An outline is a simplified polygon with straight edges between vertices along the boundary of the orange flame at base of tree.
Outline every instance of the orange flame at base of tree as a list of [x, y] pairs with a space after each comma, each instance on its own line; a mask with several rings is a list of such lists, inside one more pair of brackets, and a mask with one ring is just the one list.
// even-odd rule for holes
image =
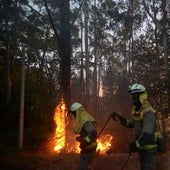
[[54, 118], [56, 125], [55, 135], [54, 137], [55, 141], [55, 145], [54, 149], [56, 152], [60, 152], [61, 150], [65, 148], [66, 144], [66, 106], [63, 100], [62, 98], [62, 100], [58, 105], [55, 110]]

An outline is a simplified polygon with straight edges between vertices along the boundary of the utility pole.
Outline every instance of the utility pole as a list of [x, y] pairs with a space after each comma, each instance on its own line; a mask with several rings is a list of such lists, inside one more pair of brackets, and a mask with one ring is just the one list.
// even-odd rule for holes
[[84, 32], [84, 36], [85, 40], [84, 38], [85, 51], [86, 67], [85, 65], [86, 71], [86, 98], [89, 99], [90, 95], [90, 83], [89, 74], [90, 76], [89, 69], [89, 58], [88, 43], [88, 5], [87, 0], [85, 0], [84, 3], [83, 9], [84, 13], [84, 26], [85, 24]]
[[22, 56], [21, 60], [22, 60], [21, 77], [21, 91], [20, 104], [20, 108], [19, 123], [19, 131], [18, 144], [19, 150], [23, 150], [23, 140], [24, 124], [24, 106], [25, 90], [25, 49], [23, 46]]

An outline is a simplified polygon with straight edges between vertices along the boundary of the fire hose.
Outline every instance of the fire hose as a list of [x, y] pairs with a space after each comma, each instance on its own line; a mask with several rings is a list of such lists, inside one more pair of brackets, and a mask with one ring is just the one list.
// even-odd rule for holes
[[[109, 121], [112, 117], [111, 114], [106, 121], [103, 127], [100, 132], [97, 136], [98, 139], [104, 130]], [[121, 170], [123, 170], [127, 164], [130, 158], [132, 153], [129, 153], [129, 154], [126, 161], [125, 162], [121, 168]]]
[[106, 126], [111, 118], [111, 115], [110, 115], [104, 125], [102, 129], [98, 135], [97, 137], [98, 139], [104, 130]]
[[132, 153], [129, 153], [129, 154], [126, 161], [125, 162], [121, 168], [121, 170], [123, 170], [127, 164], [130, 158]]

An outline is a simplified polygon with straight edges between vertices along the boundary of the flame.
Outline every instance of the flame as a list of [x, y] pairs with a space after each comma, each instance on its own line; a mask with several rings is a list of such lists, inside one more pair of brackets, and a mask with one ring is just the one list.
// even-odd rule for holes
[[111, 142], [113, 138], [114, 137], [109, 134], [108, 134], [101, 136], [98, 140], [97, 138], [98, 147], [97, 145], [97, 150], [101, 152], [101, 153], [105, 153], [111, 146]]
[[[66, 105], [64, 102], [63, 97], [60, 103], [59, 103], [55, 109], [54, 116], [54, 118], [56, 125], [55, 133], [54, 138], [54, 151], [57, 151], [55, 152], [60, 153], [64, 148], [66, 152], [80, 153], [79, 142], [77, 142], [71, 135], [71, 139], [68, 141], [71, 143], [66, 142], [66, 124], [67, 124], [66, 119], [67, 110]], [[111, 142], [113, 138], [110, 134], [105, 134], [107, 135], [102, 135], [101, 137], [97, 139], [98, 147], [97, 145], [97, 150], [101, 152], [99, 153], [105, 153], [111, 146]], [[68, 139], [69, 137], [69, 136], [67, 136]], [[68, 135], [68, 132], [67, 134]]]
[[55, 143], [54, 149], [56, 152], [60, 152], [60, 151], [65, 148], [66, 144], [66, 106], [64, 102], [63, 97], [61, 101], [58, 105], [55, 110], [54, 119], [56, 124], [55, 137], [54, 135]]
[[[54, 116], [54, 120], [56, 124], [56, 126], [54, 138], [54, 148], [52, 149], [58, 153], [60, 153], [64, 148], [65, 150], [65, 151], [69, 153], [69, 152], [78, 153], [80, 152], [79, 144], [73, 137], [71, 133], [68, 133], [68, 128], [66, 134], [66, 128], [68, 124], [67, 119], [67, 108], [65, 103], [64, 102], [63, 98], [62, 98], [60, 103], [56, 106]], [[67, 142], [66, 143], [66, 138], [67, 138]], [[66, 136], [67, 133], [67, 137]]]
[[75, 141], [71, 144], [73, 145], [67, 145], [67, 149], [66, 149], [68, 153], [70, 152], [78, 154], [76, 153], [80, 153], [79, 142]]
[[[109, 135], [111, 134], [105, 134], [107, 135], [102, 135], [101, 137], [97, 139], [97, 151], [100, 151], [100, 154], [104, 154], [105, 153], [111, 148], [112, 144], [111, 145], [113, 137], [114, 136]], [[77, 142], [74, 144], [74, 148], [75, 149], [71, 148], [70, 147], [70, 152], [71, 150], [72, 149], [72, 151], [76, 153], [80, 153], [79, 142]]]

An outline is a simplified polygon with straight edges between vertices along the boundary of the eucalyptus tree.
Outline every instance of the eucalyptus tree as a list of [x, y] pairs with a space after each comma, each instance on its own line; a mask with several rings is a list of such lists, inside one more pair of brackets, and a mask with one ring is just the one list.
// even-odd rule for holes
[[[130, 59], [128, 59], [132, 53], [127, 53], [128, 50], [132, 52], [132, 49], [129, 45], [133, 38], [131, 38], [133, 34], [131, 29], [136, 30], [140, 25], [140, 10], [137, 14], [138, 8], [139, 10], [138, 4], [130, 5], [126, 4], [126, 8], [123, 1], [119, 2], [115, 2], [111, 0], [105, 1], [94, 1], [88, 1], [88, 20], [89, 24], [88, 29], [88, 38], [89, 44], [88, 51], [89, 59], [90, 63], [88, 69], [88, 75], [90, 79], [88, 83], [90, 89], [90, 93], [92, 101], [96, 106], [97, 101], [96, 101], [99, 96], [99, 92], [103, 87], [103, 95], [113, 99], [114, 93], [113, 91], [117, 91], [117, 87], [119, 87], [119, 83], [124, 76], [124, 80], [129, 76], [130, 70], [128, 73], [127, 69], [130, 69]], [[132, 7], [133, 5], [135, 15], [129, 14], [127, 17], [127, 15]], [[136, 27], [132, 26], [133, 23], [135, 23]], [[86, 71], [87, 73], [87, 66]]]
[[[18, 83], [20, 80], [21, 62], [21, 53], [23, 48], [27, 49], [25, 59], [26, 65], [25, 69], [27, 70], [26, 77], [29, 75], [33, 75], [34, 69], [40, 72], [37, 79], [34, 75], [26, 85], [26, 102], [25, 106], [26, 114], [26, 118], [29, 113], [34, 111], [35, 116], [40, 117], [44, 116], [44, 113], [48, 111], [50, 99], [49, 101], [47, 97], [49, 94], [46, 89], [53, 89], [46, 86], [47, 80], [51, 81], [51, 86], [53, 86], [53, 79], [54, 77], [51, 69], [53, 65], [52, 65], [50, 61], [54, 60], [57, 53], [54, 47], [55, 42], [53, 36], [51, 36], [51, 30], [48, 22], [44, 13], [44, 5], [37, 3], [35, 5], [33, 0], [31, 4], [35, 6], [34, 7], [30, 5], [28, 1], [1, 1], [0, 5], [1, 9], [1, 34], [1, 44], [0, 48], [1, 52], [1, 69], [2, 81], [3, 83], [6, 77], [7, 83], [2, 84], [1, 92], [3, 99], [1, 104], [6, 103], [11, 104], [11, 107], [3, 105], [2, 108], [12, 110], [13, 114], [11, 116], [11, 111], [4, 111], [2, 115], [6, 115], [10, 121], [3, 119], [5, 125], [10, 127], [11, 125], [16, 124], [17, 121], [12, 121], [13, 117], [17, 118], [19, 103], [18, 91], [19, 87]], [[36, 79], [42, 86], [35, 92], [37, 93], [32, 93], [34, 90], [30, 83]], [[5, 101], [4, 93], [8, 94]], [[55, 93], [51, 91], [51, 95]], [[30, 89], [28, 93], [27, 89]]]
[[[14, 91], [14, 86], [19, 76], [19, 69], [16, 67], [18, 59], [21, 55], [20, 50], [21, 47], [22, 49], [22, 43], [20, 43], [23, 36], [24, 30], [22, 26], [23, 24], [23, 19], [22, 21], [20, 16], [25, 17], [26, 13], [25, 12], [22, 8], [18, 1], [1, 1], [0, 6], [1, 10], [0, 29], [1, 35], [0, 33], [1, 41], [0, 48], [1, 54], [0, 52], [1, 61], [0, 59], [1, 71], [1, 82], [3, 82], [1, 85], [1, 97], [2, 95], [1, 102], [2, 100], [1, 105], [2, 111], [1, 115], [2, 117], [2, 121], [1, 126], [6, 127], [6, 128], [10, 127], [10, 122], [12, 126], [15, 124], [12, 119], [16, 119], [16, 115], [17, 105], [13, 104], [17, 104], [18, 98], [16, 92], [17, 92], [16, 88]], [[11, 113], [14, 112], [13, 114]]]
[[[156, 81], [152, 84], [151, 85], [152, 90], [158, 92], [154, 94], [153, 93], [154, 98], [153, 103], [155, 103], [155, 108], [157, 108], [157, 111], [161, 113], [162, 120], [162, 124], [161, 124], [163, 131], [164, 135], [165, 133], [165, 122], [164, 120], [167, 115], [168, 112], [169, 114], [170, 100], [170, 94], [169, 96], [170, 90], [170, 83], [169, 79], [170, 75], [170, 65], [168, 59], [170, 58], [169, 49], [169, 31], [170, 33], [169, 22], [170, 18], [169, 13], [170, 9], [169, 6], [169, 2], [165, 0], [158, 1], [152, 0], [149, 1], [143, 0], [143, 5], [150, 19], [154, 25], [154, 34], [156, 50], [155, 49], [156, 53], [155, 57], [156, 59], [155, 66], [156, 76]], [[156, 96], [154, 95], [157, 94]]]
[[[133, 52], [133, 36], [137, 37], [135, 33], [141, 25], [140, 23], [142, 22], [141, 11], [139, 4], [132, 1], [124, 2], [122, 1], [118, 2], [109, 0], [107, 1], [97, 1], [96, 5], [91, 5], [89, 12], [90, 12], [89, 23], [90, 21], [89, 28], [90, 42], [89, 46], [90, 50], [90, 56], [95, 60], [94, 67], [95, 71], [95, 66], [99, 66], [98, 71], [99, 74], [97, 78], [99, 80], [96, 85], [96, 83], [90, 83], [97, 87], [98, 91], [93, 90], [97, 95], [100, 88], [100, 83], [102, 80], [104, 91], [104, 96], [107, 96], [113, 98], [115, 89], [120, 86], [119, 82], [121, 82], [123, 78], [126, 82], [134, 79], [129, 75], [133, 73], [131, 65]], [[96, 79], [93, 77], [92, 82]], [[102, 71], [102, 66], [104, 71]], [[93, 3], [95, 4], [95, 0]]]
[[[123, 0], [117, 1], [110, 0], [104, 1], [99, 1], [96, 0], [92, 1], [88, 1], [88, 23], [89, 21], [88, 30], [88, 43], [89, 67], [88, 74], [90, 79], [88, 84], [90, 89], [90, 93], [92, 101], [95, 105], [97, 98], [100, 98], [99, 93], [103, 87], [103, 95], [113, 99], [115, 95], [123, 96], [122, 92], [126, 94], [124, 86], [137, 81], [145, 84], [150, 87], [151, 91], [155, 91], [157, 87], [160, 87], [157, 82], [161, 83], [160, 77], [156, 79], [155, 71], [159, 73], [158, 67], [163, 61], [160, 56], [158, 60], [158, 54], [164, 54], [160, 53], [161, 45], [159, 36], [154, 37], [154, 34], [159, 35], [160, 31], [155, 31], [153, 21], [148, 16], [141, 1], [130, 0], [124, 1]], [[79, 53], [75, 57], [79, 56], [81, 60], [81, 75], [83, 75], [85, 67], [84, 60], [84, 52], [81, 45]], [[160, 6], [159, 2], [155, 2], [155, 9], [160, 13], [160, 7], [156, 8], [156, 6]], [[78, 24], [81, 30], [84, 26], [80, 19]], [[155, 92], [153, 93], [156, 99], [158, 97]], [[164, 94], [165, 100], [167, 104], [167, 98]], [[87, 80], [82, 76], [83, 81]], [[156, 83], [156, 87], [152, 85]], [[162, 89], [165, 93], [164, 89], [163, 85]], [[158, 13], [154, 13], [155, 16]], [[150, 77], [147, 76], [149, 73]]]
[[[94, 62], [93, 66], [94, 74], [92, 75], [93, 79], [91, 84], [95, 84], [92, 87], [92, 91], [94, 96], [98, 96], [97, 97], [99, 101], [99, 98], [106, 95], [108, 99], [112, 97], [114, 85], [114, 75], [115, 77], [113, 63], [114, 59], [113, 54], [115, 50], [114, 47], [114, 30], [109, 29], [110, 20], [111, 20], [113, 16], [117, 18], [116, 3], [111, 1], [108, 1], [104, 2], [98, 2], [94, 4], [91, 8], [91, 13], [89, 31], [90, 37], [91, 57], [93, 58]], [[106, 109], [110, 103], [106, 102], [108, 103], [105, 103], [105, 107], [102, 106], [103, 110], [104, 108]], [[98, 103], [97, 99], [94, 98], [94, 103]], [[102, 91], [103, 91], [102, 94], [98, 92]], [[112, 17], [110, 16], [112, 13]]]
[[61, 96], [63, 96], [66, 103], [68, 106], [70, 103], [71, 98], [70, 93], [71, 95], [70, 87], [71, 69], [70, 70], [71, 61], [71, 57], [72, 49], [71, 44], [70, 17], [70, 1], [68, 0], [63, 0], [65, 1], [59, 0], [61, 1], [55, 1], [51, 4], [51, 8], [53, 8], [55, 12], [57, 8], [58, 9], [59, 17], [61, 19], [57, 20], [59, 22], [58, 27], [59, 25], [59, 29], [58, 30], [56, 26], [54, 20], [56, 20], [56, 18], [52, 17], [51, 11], [50, 10], [48, 6], [48, 4], [46, 0], [44, 0], [44, 2], [49, 18], [50, 23], [56, 36], [58, 53], [60, 57], [60, 71], [59, 78], [60, 86]]
[[[170, 19], [168, 14], [170, 9], [169, 10], [169, 6], [168, 1], [164, 0], [158, 1], [153, 1], [155, 0], [149, 1], [143, 0], [143, 4], [148, 15], [151, 19], [153, 22], [155, 26], [155, 37], [157, 44], [157, 50], [158, 54], [157, 59], [157, 63], [158, 79], [161, 79], [160, 83], [158, 85], [157, 90], [158, 88], [160, 92], [161, 90], [160, 98], [162, 98], [160, 102], [162, 103], [162, 108], [169, 108], [170, 104], [170, 98], [169, 91], [170, 84], [169, 80], [170, 74], [170, 68], [168, 60], [169, 56], [168, 50], [169, 46], [168, 44], [169, 38], [169, 30], [170, 32], [169, 25], [169, 19]], [[162, 60], [162, 56], [164, 60], [164, 64], [162, 66], [162, 62], [159, 62]], [[162, 75], [166, 75], [164, 79]]]
[[3, 66], [6, 71], [5, 73], [4, 71], [4, 78], [7, 80], [5, 81], [6, 87], [6, 91], [5, 89], [6, 96], [5, 100], [7, 104], [10, 104], [11, 102], [11, 98], [12, 78], [11, 71], [14, 61], [14, 56], [16, 55], [18, 44], [18, 34], [20, 30], [19, 29], [19, 16], [22, 9], [19, 6], [17, 1], [1, 1], [0, 7], [1, 9], [1, 18], [0, 23], [1, 21], [1, 28], [0, 26], [1, 32], [0, 30], [1, 34], [1, 62], [4, 61], [4, 65]]

